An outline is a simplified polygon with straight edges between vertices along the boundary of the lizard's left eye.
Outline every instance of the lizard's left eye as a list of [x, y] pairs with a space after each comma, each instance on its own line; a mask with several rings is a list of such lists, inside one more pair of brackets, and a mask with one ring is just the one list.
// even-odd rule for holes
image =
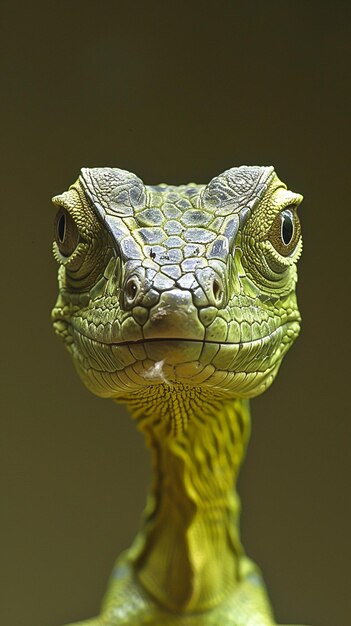
[[295, 207], [287, 207], [276, 216], [270, 229], [268, 238], [278, 253], [283, 256], [289, 256], [295, 249], [300, 237], [301, 231], [299, 219], [297, 215]]
[[80, 235], [77, 226], [75, 222], [67, 210], [61, 207], [57, 213], [55, 220], [55, 239], [60, 252], [63, 256], [68, 257], [75, 251], [80, 239]]

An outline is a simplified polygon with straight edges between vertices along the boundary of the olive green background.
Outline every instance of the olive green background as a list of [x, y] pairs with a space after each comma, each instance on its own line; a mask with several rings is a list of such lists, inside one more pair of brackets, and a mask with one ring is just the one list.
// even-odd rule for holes
[[230, 166], [245, 164], [272, 164], [289, 187], [306, 195], [301, 213], [305, 247], [299, 267], [299, 300], [303, 318], [303, 332], [286, 359], [271, 390], [253, 402], [253, 436], [239, 484], [243, 501], [242, 534], [247, 551], [262, 567], [279, 622], [325, 626], [350, 626], [351, 509], [350, 504], [351, 435], [349, 402], [350, 324], [349, 242], [350, 166], [350, 4], [346, 2], [259, 1], [242, 3], [226, 0], [196, 2], [62, 0], [54, 2], [1, 3], [2, 90], [1, 205], [2, 222], [1, 309], [1, 544], [0, 624], [4, 626], [56, 626], [96, 614], [115, 556], [130, 543], [137, 529], [149, 479], [148, 454], [124, 408], [89, 394], [78, 380], [69, 358], [50, 328], [50, 310], [56, 298], [56, 265], [50, 253], [54, 212], [49, 199], [76, 179], [81, 166], [116, 166], [134, 171], [148, 183], [206, 182]]

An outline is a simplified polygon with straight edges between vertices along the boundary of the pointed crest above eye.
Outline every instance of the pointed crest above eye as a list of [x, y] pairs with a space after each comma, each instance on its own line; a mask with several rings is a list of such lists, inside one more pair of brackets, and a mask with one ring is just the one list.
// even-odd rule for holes
[[146, 196], [145, 187], [141, 179], [134, 174], [118, 168], [105, 168], [82, 168], [80, 177], [80, 181], [86, 194], [100, 213], [101, 217], [105, 217], [106, 214], [118, 217], [128, 217], [133, 216], [135, 209], [145, 206]]
[[274, 167], [260, 166], [242, 166], [231, 168], [211, 180], [205, 188], [202, 195], [202, 202], [205, 206], [215, 208], [219, 215], [223, 216], [240, 212], [245, 209], [250, 210], [260, 198], [266, 189], [268, 182], [274, 171]]

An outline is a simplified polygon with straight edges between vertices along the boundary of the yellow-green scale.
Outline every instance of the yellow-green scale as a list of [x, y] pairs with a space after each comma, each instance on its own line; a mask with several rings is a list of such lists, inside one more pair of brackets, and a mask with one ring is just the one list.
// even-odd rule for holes
[[151, 451], [154, 476], [151, 499], [144, 526], [141, 531], [142, 545], [134, 558], [136, 575], [145, 589], [162, 605], [172, 610], [193, 611], [204, 611], [222, 602], [236, 587], [239, 581], [239, 560], [242, 554], [238, 530], [238, 500], [235, 490], [235, 484], [240, 464], [245, 450], [249, 429], [249, 411], [247, 402], [227, 398], [211, 389], [185, 387], [178, 384], [149, 387], [128, 405], [146, 436]]

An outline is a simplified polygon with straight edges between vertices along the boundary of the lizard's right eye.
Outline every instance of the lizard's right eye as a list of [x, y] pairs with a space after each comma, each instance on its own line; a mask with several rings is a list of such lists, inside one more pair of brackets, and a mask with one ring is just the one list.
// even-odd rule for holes
[[296, 248], [301, 235], [301, 229], [299, 219], [296, 212], [296, 207], [292, 206], [288, 206], [275, 217], [269, 232], [269, 240], [275, 249], [281, 256], [286, 257], [292, 254]]
[[75, 222], [67, 210], [61, 207], [56, 214], [55, 223], [55, 228], [54, 233], [56, 242], [60, 252], [63, 256], [68, 257], [73, 254], [80, 240], [80, 235], [77, 226]]

